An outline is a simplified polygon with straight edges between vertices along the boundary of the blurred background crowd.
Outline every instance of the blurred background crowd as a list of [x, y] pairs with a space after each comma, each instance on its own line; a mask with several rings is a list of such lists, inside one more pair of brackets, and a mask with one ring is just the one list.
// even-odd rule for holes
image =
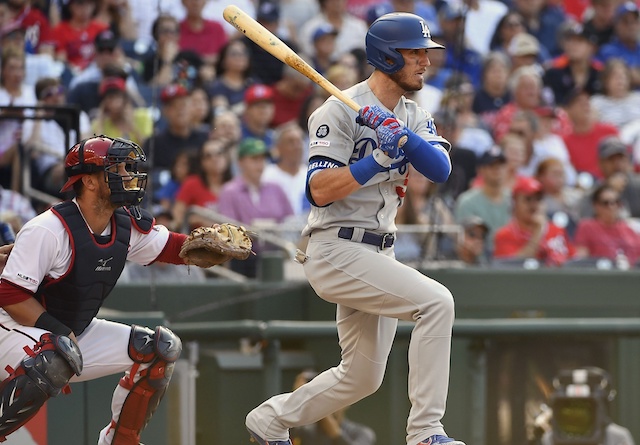
[[[163, 224], [180, 231], [221, 219], [234, 220], [253, 227], [286, 227], [275, 235], [294, 242], [310, 208], [304, 194], [308, 148], [307, 118], [328, 96], [323, 90], [237, 32], [221, 17], [224, 7], [233, 2], [283, 40], [341, 90], [367, 78], [373, 69], [366, 63], [365, 36], [370, 22], [392, 11], [412, 12], [424, 18], [435, 41], [446, 45], [446, 50], [432, 50], [424, 88], [407, 96], [433, 114], [438, 132], [452, 143], [453, 172], [445, 184], [433, 184], [414, 171], [397, 220], [400, 230], [395, 253], [400, 260], [418, 265], [452, 262], [464, 266], [634, 268], [640, 259], [640, 49], [640, 10], [637, 1], [605, 0], [136, 0], [0, 0], [0, 219], [11, 222], [14, 230], [64, 196], [59, 191], [64, 181], [64, 152], [79, 139], [97, 134], [130, 139], [142, 146], [148, 158], [144, 167], [152, 179], [145, 204]], [[256, 260], [231, 266], [248, 277], [256, 276]], [[71, 121], [62, 110], [79, 109]]]

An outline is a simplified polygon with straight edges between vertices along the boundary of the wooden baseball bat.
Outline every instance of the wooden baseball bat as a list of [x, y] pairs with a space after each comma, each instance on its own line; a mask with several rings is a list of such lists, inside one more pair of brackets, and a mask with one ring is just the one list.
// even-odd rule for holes
[[248, 15], [235, 5], [228, 5], [223, 11], [224, 19], [245, 35], [250, 39], [279, 60], [288, 65], [307, 77], [328, 92], [344, 103], [356, 112], [361, 108], [358, 104], [325, 78], [306, 62], [297, 54], [277, 37]]

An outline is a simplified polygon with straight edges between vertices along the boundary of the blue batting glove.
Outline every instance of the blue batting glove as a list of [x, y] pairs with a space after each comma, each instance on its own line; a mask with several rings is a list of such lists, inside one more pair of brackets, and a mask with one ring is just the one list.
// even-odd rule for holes
[[402, 126], [397, 119], [392, 117], [386, 119], [376, 128], [376, 132], [378, 139], [379, 147], [385, 154], [391, 158], [395, 158], [399, 156], [402, 148], [408, 140], [408, 132], [405, 127]]
[[365, 106], [360, 109], [356, 118], [356, 123], [370, 128], [375, 130], [385, 119], [391, 118], [395, 117], [390, 113], [385, 111], [380, 107], [376, 105], [372, 105], [368, 106]]

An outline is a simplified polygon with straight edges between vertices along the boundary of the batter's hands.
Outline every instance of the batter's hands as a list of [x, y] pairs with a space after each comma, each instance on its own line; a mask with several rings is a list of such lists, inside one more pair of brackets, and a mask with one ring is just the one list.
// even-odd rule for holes
[[386, 119], [395, 117], [390, 113], [385, 111], [380, 107], [376, 105], [371, 105], [369, 106], [365, 106], [360, 109], [356, 118], [356, 123], [370, 128], [375, 130]]
[[386, 119], [376, 128], [376, 132], [379, 143], [379, 148], [391, 158], [397, 158], [402, 148], [408, 140], [408, 132], [405, 127], [402, 126], [398, 120], [392, 117]]

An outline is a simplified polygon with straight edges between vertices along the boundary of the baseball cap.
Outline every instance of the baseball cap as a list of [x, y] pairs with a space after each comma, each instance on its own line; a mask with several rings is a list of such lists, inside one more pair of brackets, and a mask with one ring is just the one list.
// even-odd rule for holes
[[262, 2], [259, 7], [257, 13], [257, 20], [265, 22], [278, 22], [280, 15], [280, 11], [279, 6], [275, 3], [270, 2]]
[[540, 51], [540, 48], [538, 40], [530, 34], [526, 33], [519, 33], [514, 36], [509, 44], [507, 49], [507, 53], [511, 56], [517, 56], [538, 55]]
[[367, 23], [371, 24], [380, 17], [388, 13], [393, 12], [393, 8], [391, 4], [387, 3], [378, 3], [368, 8], [366, 14], [366, 19]]
[[176, 98], [188, 96], [189, 92], [187, 88], [181, 84], [174, 83], [168, 85], [163, 88], [160, 95], [160, 99], [163, 103], [167, 103]]
[[244, 98], [246, 105], [250, 105], [260, 101], [273, 101], [274, 93], [272, 88], [266, 85], [262, 84], [253, 84], [245, 91]]
[[439, 12], [442, 18], [446, 20], [453, 20], [459, 18], [464, 17], [466, 12], [464, 4], [460, 1], [452, 0], [447, 2], [441, 6]]
[[314, 42], [318, 39], [326, 35], [331, 35], [336, 36], [338, 33], [336, 29], [331, 25], [326, 23], [317, 28], [313, 34], [312, 41]]
[[489, 231], [489, 227], [487, 225], [481, 217], [477, 215], [471, 215], [461, 220], [461, 226], [466, 230], [475, 227], [479, 226], [483, 228], [487, 232]]
[[627, 145], [622, 142], [618, 137], [614, 136], [610, 136], [602, 139], [598, 145], [598, 155], [600, 159], [605, 159], [618, 154], [628, 154], [628, 149]]
[[249, 156], [266, 156], [268, 151], [265, 143], [263, 140], [255, 138], [246, 138], [241, 141], [238, 150], [238, 158]]
[[624, 3], [620, 4], [616, 10], [614, 17], [614, 21], [618, 21], [624, 14], [628, 13], [632, 13], [636, 15], [636, 17], [640, 17], [640, 11], [638, 7], [634, 1], [625, 1]]
[[521, 176], [517, 178], [517, 179], [512, 189], [512, 195], [514, 196], [518, 194], [529, 195], [533, 195], [537, 194], [542, 193], [542, 185], [537, 179], [530, 177]]
[[114, 91], [118, 91], [125, 92], [126, 90], [126, 85], [125, 80], [119, 77], [106, 77], [100, 82], [99, 89], [99, 96], [102, 97], [108, 92]]
[[106, 50], [111, 50], [115, 49], [118, 45], [118, 39], [111, 29], [107, 29], [97, 34], [94, 40], [94, 44], [97, 51]]
[[500, 147], [494, 145], [494, 146], [482, 154], [477, 161], [477, 166], [484, 166], [492, 164], [496, 162], [505, 163], [506, 159]]
[[562, 24], [559, 31], [559, 37], [562, 39], [566, 39], [572, 37], [580, 37], [585, 39], [589, 41], [590, 43], [597, 44], [597, 35], [591, 32], [580, 23], [573, 20], [568, 20]]

